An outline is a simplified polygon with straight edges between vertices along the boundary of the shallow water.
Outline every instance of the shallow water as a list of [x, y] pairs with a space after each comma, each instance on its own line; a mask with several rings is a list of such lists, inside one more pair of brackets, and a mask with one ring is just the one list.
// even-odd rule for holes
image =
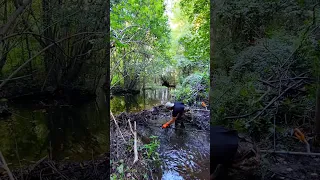
[[[186, 130], [179, 130], [169, 129], [163, 130], [161, 127], [162, 124], [170, 120], [170, 116], [163, 119], [157, 119], [151, 120], [150, 125], [147, 127], [138, 125], [137, 130], [143, 135], [147, 137], [154, 136], [158, 136], [158, 140], [160, 141], [160, 146], [159, 151], [161, 162], [161, 168], [158, 173], [153, 175], [154, 179], [173, 180], [193, 179], [196, 180], [209, 179], [209, 155], [210, 151], [209, 140], [209, 132], [198, 131], [197, 127], [186, 125]], [[111, 110], [116, 114], [123, 112], [138, 112], [146, 109], [150, 109], [155, 106], [166, 103], [167, 101], [171, 100], [170, 90], [163, 88], [165, 89], [147, 90], [136, 96], [115, 96], [111, 101]]]
[[[167, 180], [194, 179], [209, 179], [209, 168], [210, 160], [209, 162], [210, 145], [209, 132], [205, 131], [200, 131], [196, 128], [187, 124], [185, 130], [179, 129], [163, 129], [156, 126], [142, 127], [138, 127], [138, 131], [145, 136], [157, 136], [160, 143], [159, 153], [162, 164], [160, 174], [155, 175], [159, 179]], [[155, 120], [156, 124], [165, 122], [169, 119], [162, 119], [160, 120]]]

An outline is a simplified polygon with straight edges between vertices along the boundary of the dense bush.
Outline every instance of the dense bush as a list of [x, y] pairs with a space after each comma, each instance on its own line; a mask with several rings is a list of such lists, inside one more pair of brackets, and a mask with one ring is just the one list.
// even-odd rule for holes
[[[312, 1], [276, 1], [243, 0], [239, 1], [226, 1], [222, 6], [220, 1], [215, 2], [214, 20], [215, 26], [213, 66], [211, 70], [214, 85], [211, 89], [210, 99], [212, 124], [223, 124], [258, 136], [272, 131], [273, 121], [275, 117], [277, 128], [282, 126], [293, 127], [304, 125], [308, 122], [313, 125], [316, 89], [316, 80], [319, 75], [319, 33], [317, 29], [319, 10]], [[313, 8], [317, 9], [313, 16]]]
[[177, 88], [173, 91], [173, 95], [176, 101], [180, 101], [190, 105], [199, 101], [207, 100], [208, 99], [209, 85], [209, 72], [205, 72], [201, 73], [197, 72], [190, 75], [185, 78], [184, 79], [181, 84], [177, 86]]

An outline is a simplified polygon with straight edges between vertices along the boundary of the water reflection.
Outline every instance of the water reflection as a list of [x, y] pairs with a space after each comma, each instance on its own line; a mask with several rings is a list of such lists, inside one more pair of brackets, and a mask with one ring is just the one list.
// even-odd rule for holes
[[18, 105], [12, 104], [10, 106], [14, 112], [12, 116], [5, 120], [0, 120], [0, 148], [7, 160], [12, 166], [17, 167], [19, 163], [19, 158], [23, 166], [38, 160], [46, 155], [50, 155], [52, 159], [59, 160], [65, 159], [76, 160], [88, 160], [109, 150], [109, 122], [107, 119], [108, 111], [106, 111], [105, 106], [98, 107], [95, 101], [84, 104], [79, 107], [62, 107], [43, 109], [34, 108], [31, 104]]
[[145, 109], [149, 109], [157, 105], [163, 104], [169, 100], [171, 99], [170, 90], [171, 89], [166, 88], [162, 88], [160, 89], [148, 90], [144, 90], [139, 93], [141, 94], [135, 95], [130, 95], [130, 94], [114, 96], [112, 100], [110, 102], [111, 110], [114, 114], [118, 114], [122, 112], [137, 112], [141, 111]]

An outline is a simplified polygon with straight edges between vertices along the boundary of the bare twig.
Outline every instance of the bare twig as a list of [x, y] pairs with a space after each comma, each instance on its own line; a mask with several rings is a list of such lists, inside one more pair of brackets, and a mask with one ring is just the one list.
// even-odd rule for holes
[[[14, 78], [10, 79], [12, 82], [12, 80], [16, 80], [25, 78], [33, 76], [32, 75], [31, 73], [30, 75], [26, 75]], [[0, 82], [6, 81], [4, 80], [0, 80]]]
[[57, 168], [53, 165], [51, 163], [47, 162], [47, 166], [48, 164], [52, 169], [53, 170], [57, 172], [63, 179], [68, 180], [69, 180], [68, 177], [67, 177], [63, 174], [57, 170]]
[[15, 178], [14, 178], [12, 173], [7, 165], [7, 164], [0, 150], [0, 158], [1, 162], [0, 167], [1, 167], [6, 170], [9, 176], [10, 180], [15, 180]]
[[47, 155], [41, 159], [35, 163], [35, 164], [31, 166], [30, 171], [31, 171], [36, 167], [42, 162], [46, 159], [47, 159], [48, 156]]
[[110, 110], [110, 113], [118, 130], [119, 130], [121, 136], [125, 143], [126, 142], [127, 143], [123, 135], [117, 122], [112, 112]]
[[[4, 35], [9, 31], [11, 26], [15, 23], [17, 18], [23, 13], [25, 9], [32, 1], [33, 0], [26, 0], [28, 1], [24, 1], [22, 5], [16, 9], [16, 10], [11, 16], [8, 20], [7, 23], [0, 27], [0, 35]], [[4, 39], [0, 38], [1, 41]]]
[[260, 150], [260, 152], [265, 153], [270, 153], [283, 154], [298, 155], [303, 155], [316, 156], [320, 156], [320, 153], [313, 153], [299, 152], [285, 151], [281, 151], [265, 150]]
[[281, 97], [290, 89], [294, 87], [300, 83], [301, 82], [303, 81], [301, 80], [298, 81], [294, 84], [283, 91], [280, 95], [276, 97], [272, 100], [269, 102], [269, 104], [264, 107], [251, 121], [250, 119], [250, 122], [254, 120], [258, 117], [267, 109], [276, 101]]
[[263, 109], [259, 109], [257, 110], [256, 110], [250, 113], [242, 115], [236, 116], [225, 117], [225, 119], [234, 119], [245, 118], [254, 114], [257, 112], [262, 110]]
[[18, 68], [5, 80], [0, 84], [0, 89], [16, 74], [25, 66], [31, 62], [31, 61], [44, 52], [53, 46], [57, 43], [59, 43], [76, 36], [87, 34], [101, 34], [101, 32], [81, 32], [83, 33], [78, 33], [61, 39], [57, 41], [56, 42], [51, 44], [44, 48], [35, 55], [26, 61]]
[[138, 161], [138, 157], [137, 144], [137, 136], [136, 125], [136, 121], [134, 121], [134, 126], [135, 130], [134, 135], [134, 150], [135, 158], [133, 164], [134, 164]]

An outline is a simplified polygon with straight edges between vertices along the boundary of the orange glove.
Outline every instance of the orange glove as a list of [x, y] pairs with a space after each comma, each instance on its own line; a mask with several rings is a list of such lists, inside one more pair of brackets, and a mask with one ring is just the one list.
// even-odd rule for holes
[[162, 128], [167, 128], [168, 127], [173, 123], [174, 123], [177, 118], [178, 117], [172, 117], [172, 119], [163, 125]]
[[206, 107], [208, 105], [204, 104], [206, 103], [202, 101], [201, 105], [203, 106], [201, 107]]
[[163, 124], [162, 128], [164, 129], [168, 127], [169, 127], [170, 124], [168, 123], [164, 123], [166, 124]]
[[301, 141], [305, 143], [307, 143], [307, 142], [303, 133], [297, 128], [294, 129], [295, 133], [294, 133], [297, 138]]

